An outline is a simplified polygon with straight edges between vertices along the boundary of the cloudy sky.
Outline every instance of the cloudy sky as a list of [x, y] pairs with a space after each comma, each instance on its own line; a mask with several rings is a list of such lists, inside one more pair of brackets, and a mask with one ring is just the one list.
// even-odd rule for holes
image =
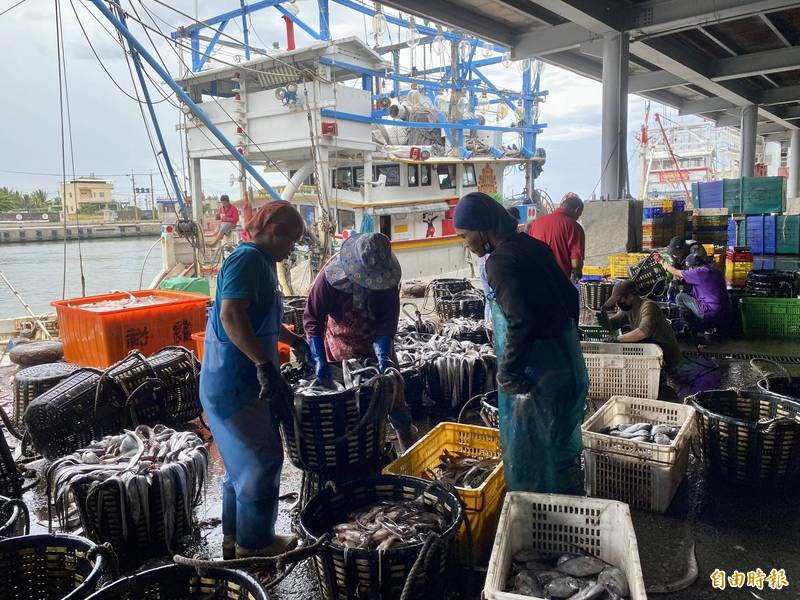
[[[137, 187], [149, 185], [149, 173], [154, 172], [156, 196], [164, 193], [137, 102], [127, 97], [117, 86], [133, 96], [133, 87], [122, 49], [109, 24], [88, 0], [60, 0], [76, 175], [93, 174], [115, 180], [115, 196], [123, 200], [132, 198], [131, 172], [135, 174]], [[3, 142], [0, 146], [0, 185], [27, 191], [42, 188], [56, 196], [61, 172], [61, 154], [55, 8], [52, 0], [28, 0], [0, 17], [0, 75], [5, 91], [0, 97]], [[557, 198], [570, 189], [586, 197], [599, 188], [601, 85], [548, 65], [543, 74], [543, 88], [550, 91], [540, 119], [549, 125], [538, 143], [547, 150], [548, 162], [536, 185]], [[167, 33], [191, 21], [172, 9], [195, 15], [195, 1], [124, 0], [128, 11], [135, 7], [143, 20]], [[251, 44], [269, 47], [276, 41], [285, 46], [283, 23], [278, 12], [269, 8], [252, 15]], [[332, 36], [363, 35], [372, 25], [360, 15], [331, 3]], [[181, 166], [180, 136], [175, 128], [179, 110], [164, 100], [155, 106], [174, 162]], [[235, 193], [229, 179], [236, 169], [227, 163], [208, 166], [204, 165], [204, 190], [206, 194]], [[629, 146], [632, 189], [638, 185], [638, 159], [634, 137], [642, 123], [643, 101], [631, 96], [629, 104]], [[521, 87], [520, 72], [497, 65], [484, 72], [505, 88]], [[178, 74], [179, 60], [172, 45], [151, 31], [161, 56], [173, 74]], [[237, 0], [200, 1], [199, 17], [204, 18], [239, 6]], [[300, 16], [310, 23], [317, 24], [316, 2], [297, 0]], [[398, 31], [394, 26], [379, 43], [397, 42]], [[85, 39], [80, 24], [111, 77], [107, 75]], [[299, 28], [296, 33], [298, 46], [312, 41]], [[0, 14], [18, 1], [0, 0]], [[507, 184], [506, 192], [520, 190], [521, 180]], [[239, 36], [241, 31], [233, 22], [227, 32]], [[132, 22], [131, 26], [144, 42], [142, 28]], [[67, 173], [72, 173], [67, 145]], [[227, 53], [219, 58], [230, 61], [234, 58]], [[651, 112], [666, 110], [659, 106]]]

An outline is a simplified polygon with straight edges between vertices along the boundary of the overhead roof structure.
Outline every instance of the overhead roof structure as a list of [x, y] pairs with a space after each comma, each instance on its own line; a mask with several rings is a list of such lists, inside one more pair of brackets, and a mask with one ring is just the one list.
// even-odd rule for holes
[[677, 108], [681, 115], [700, 115], [722, 126], [740, 126], [742, 107], [758, 105], [758, 133], [770, 141], [788, 141], [791, 131], [800, 128], [800, 2], [773, 0], [387, 0], [384, 4], [461, 29], [510, 48], [513, 58], [538, 57], [544, 61], [599, 81], [602, 76], [602, 37], [613, 32], [629, 33], [628, 91]]

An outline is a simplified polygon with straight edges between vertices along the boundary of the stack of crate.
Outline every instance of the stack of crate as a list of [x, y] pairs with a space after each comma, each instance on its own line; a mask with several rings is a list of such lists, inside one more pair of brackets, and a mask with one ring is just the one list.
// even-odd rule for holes
[[744, 286], [748, 274], [753, 268], [754, 259], [752, 254], [749, 249], [741, 247], [736, 247], [726, 252], [725, 259], [725, 275], [728, 286], [735, 288], [740, 288]]
[[[670, 199], [648, 199], [644, 201], [642, 227], [642, 248], [647, 249], [654, 249], [666, 246], [671, 238], [676, 235], [676, 224], [680, 222], [680, 234], [683, 235], [685, 231], [683, 210], [685, 206], [685, 201], [674, 201]], [[679, 215], [675, 208], [680, 208]]]
[[729, 220], [728, 231], [728, 247], [749, 245], [754, 254], [778, 254], [791, 255], [800, 254], [800, 215], [783, 215], [768, 214], [764, 215], [736, 215]]
[[701, 243], [707, 243], [717, 245], [726, 245], [728, 234], [728, 208], [709, 208], [707, 209], [696, 209], [692, 211], [692, 238]]

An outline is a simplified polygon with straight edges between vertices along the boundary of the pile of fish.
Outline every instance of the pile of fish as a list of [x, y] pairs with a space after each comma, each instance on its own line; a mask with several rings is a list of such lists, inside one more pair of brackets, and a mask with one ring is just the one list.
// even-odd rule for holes
[[458, 340], [463, 338], [466, 335], [478, 335], [485, 338], [488, 343], [489, 338], [488, 331], [492, 326], [487, 320], [477, 320], [465, 318], [455, 318], [446, 321], [442, 329], [442, 333], [445, 337]]
[[470, 456], [460, 452], [450, 452], [445, 449], [439, 458], [439, 464], [432, 469], [425, 469], [421, 475], [427, 479], [438, 481], [448, 486], [454, 486], [463, 488], [476, 489], [484, 482], [502, 460], [498, 457], [485, 457], [481, 458]]
[[496, 371], [496, 358], [492, 346], [488, 344], [477, 345], [471, 342], [454, 340], [441, 335], [406, 334], [397, 336], [395, 346], [400, 366], [417, 366], [423, 375], [428, 393], [434, 395], [449, 408], [457, 408], [473, 396], [493, 390]]
[[593, 600], [622, 600], [628, 598], [630, 594], [629, 586], [625, 573], [620, 569], [592, 556], [577, 554], [567, 554], [556, 556], [530, 549], [517, 552], [514, 556], [510, 576], [505, 590], [527, 596], [548, 599]]
[[149, 306], [171, 302], [173, 299], [151, 295], [138, 297], [126, 292], [122, 292], [127, 294], [127, 297], [116, 300], [105, 300], [92, 303], [71, 305], [80, 309], [95, 312], [106, 312], [144, 306]]
[[600, 433], [632, 441], [653, 443], [663, 445], [671, 445], [680, 430], [680, 427], [666, 424], [654, 424], [643, 422], [631, 424], [622, 423], [613, 427], [601, 429]]
[[446, 527], [446, 519], [426, 505], [422, 495], [414, 500], [385, 501], [350, 512], [344, 521], [333, 526], [331, 530], [332, 536], [336, 543], [347, 548], [364, 549], [383, 551], [397, 545], [423, 541], [430, 532], [441, 534]]
[[[114, 502], [105, 503], [104, 496], [109, 493], [118, 494], [120, 508], [125, 513], [129, 513], [134, 523], [145, 523], [144, 531], [151, 532], [151, 520], [163, 519], [165, 543], [170, 546], [175, 531], [178, 494], [182, 496], [185, 522], [190, 523], [193, 506], [199, 501], [207, 475], [208, 453], [201, 439], [193, 432], [179, 432], [161, 425], [151, 428], [141, 424], [133, 431], [106, 437], [51, 463], [45, 473], [48, 497], [54, 506], [62, 526], [68, 523], [68, 517], [76, 501], [75, 486], [89, 486], [80, 494], [86, 498], [86, 504], [77, 506], [83, 525], [90, 537], [99, 521], [105, 521], [109, 517], [93, 520], [88, 512], [96, 509], [107, 510]], [[161, 515], [151, 515], [151, 488], [155, 488], [160, 494]], [[123, 537], [128, 538], [128, 518], [122, 518]]]

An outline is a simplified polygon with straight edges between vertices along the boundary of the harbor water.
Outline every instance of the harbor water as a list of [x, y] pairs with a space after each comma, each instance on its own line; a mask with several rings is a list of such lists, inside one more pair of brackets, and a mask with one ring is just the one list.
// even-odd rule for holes
[[[84, 276], [87, 295], [102, 294], [114, 290], [139, 290], [140, 274], [143, 287], [147, 287], [161, 268], [161, 254], [159, 245], [153, 248], [145, 263], [145, 256], [149, 248], [159, 240], [158, 236], [130, 239], [84, 240], [80, 242]], [[19, 293], [37, 314], [53, 312], [50, 302], [62, 298], [64, 274], [64, 242], [42, 242], [38, 243], [10, 244], [0, 246], [0, 268]], [[65, 296], [69, 298], [81, 296], [81, 279], [78, 241], [69, 241], [66, 245], [66, 287]], [[17, 317], [25, 314], [25, 310], [7, 287], [0, 282], [0, 319]]]

